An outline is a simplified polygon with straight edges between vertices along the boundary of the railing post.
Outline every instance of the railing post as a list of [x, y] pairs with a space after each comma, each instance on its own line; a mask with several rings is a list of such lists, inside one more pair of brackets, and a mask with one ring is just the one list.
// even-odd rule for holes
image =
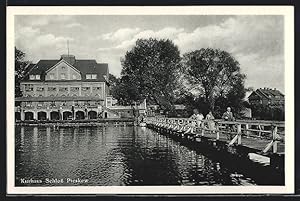
[[238, 137], [237, 142], [239, 146], [241, 143], [242, 134], [241, 131], [241, 124], [238, 124], [237, 127], [237, 133]]
[[217, 121], [215, 125], [216, 127], [216, 136], [217, 134], [216, 139], [219, 140], [220, 136], [219, 125]]
[[277, 153], [277, 143], [278, 145], [277, 136], [277, 126], [273, 126], [272, 131], [273, 146], [273, 153]]
[[249, 133], [248, 128], [249, 130], [249, 124], [247, 124], [249, 123], [245, 124], [245, 128], [246, 130], [245, 135], [246, 133], [247, 137], [249, 137]]

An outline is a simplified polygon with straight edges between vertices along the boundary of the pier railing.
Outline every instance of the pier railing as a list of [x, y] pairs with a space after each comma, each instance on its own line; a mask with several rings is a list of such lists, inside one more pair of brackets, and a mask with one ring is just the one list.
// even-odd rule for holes
[[201, 136], [212, 138], [218, 140], [228, 141], [229, 146], [236, 144], [240, 145], [244, 142], [246, 143], [250, 143], [266, 142], [261, 151], [264, 153], [266, 153], [272, 149], [273, 153], [278, 153], [278, 144], [280, 143], [284, 148], [285, 127], [284, 122], [276, 121], [252, 120], [245, 120], [227, 121], [219, 119], [211, 120], [202, 120], [202, 121], [185, 118], [176, 118], [154, 117], [147, 117], [145, 120], [147, 124], [153, 125], [157, 127], [173, 131], [178, 133], [190, 135]]

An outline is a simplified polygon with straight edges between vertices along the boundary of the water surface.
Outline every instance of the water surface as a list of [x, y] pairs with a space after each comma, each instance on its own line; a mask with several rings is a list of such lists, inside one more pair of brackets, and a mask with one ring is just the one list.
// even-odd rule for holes
[[[48, 127], [24, 127], [16, 126], [16, 186], [78, 185], [108, 186], [115, 185], [119, 186], [126, 185], [255, 185], [256, 182], [235, 169], [217, 160], [204, 155], [183, 145], [179, 142], [157, 133], [147, 128], [128, 126], [130, 127], [116, 127], [112, 126], [102, 127], [88, 127], [66, 128], [55, 129]], [[32, 179], [27, 184], [23, 181]], [[67, 183], [67, 179], [73, 180]], [[52, 183], [47, 182], [49, 179]]]

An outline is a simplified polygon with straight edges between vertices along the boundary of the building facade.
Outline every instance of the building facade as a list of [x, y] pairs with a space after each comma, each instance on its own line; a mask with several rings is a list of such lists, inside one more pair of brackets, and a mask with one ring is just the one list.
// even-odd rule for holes
[[284, 107], [284, 103], [285, 101], [284, 96], [280, 91], [276, 89], [265, 88], [261, 88], [254, 91], [250, 94], [248, 98], [250, 105], [260, 105], [278, 107]]
[[109, 94], [109, 71], [108, 64], [104, 63], [97, 63], [96, 60], [78, 60], [72, 55], [62, 55], [60, 59], [56, 60], [41, 60], [30, 68], [21, 82], [20, 86], [22, 93], [22, 97], [15, 98], [16, 104], [15, 114], [16, 120], [63, 120], [109, 118], [119, 118], [118, 114], [107, 107], [107, 100], [111, 98]]

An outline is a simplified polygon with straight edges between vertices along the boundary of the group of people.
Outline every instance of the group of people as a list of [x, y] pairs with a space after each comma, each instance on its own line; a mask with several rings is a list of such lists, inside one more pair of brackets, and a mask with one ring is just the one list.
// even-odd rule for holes
[[[197, 126], [201, 127], [205, 126], [203, 120], [205, 120], [205, 121], [207, 125], [208, 129], [213, 130], [215, 130], [215, 124], [213, 120], [215, 119], [211, 111], [206, 115], [205, 119], [204, 119], [204, 115], [201, 113], [199, 113], [198, 109], [194, 109], [193, 111], [193, 115], [189, 118], [196, 121], [197, 122]], [[230, 121], [234, 121], [235, 119], [232, 112], [230, 107], [227, 107], [227, 108], [226, 112], [223, 113], [222, 118], [223, 120]]]

